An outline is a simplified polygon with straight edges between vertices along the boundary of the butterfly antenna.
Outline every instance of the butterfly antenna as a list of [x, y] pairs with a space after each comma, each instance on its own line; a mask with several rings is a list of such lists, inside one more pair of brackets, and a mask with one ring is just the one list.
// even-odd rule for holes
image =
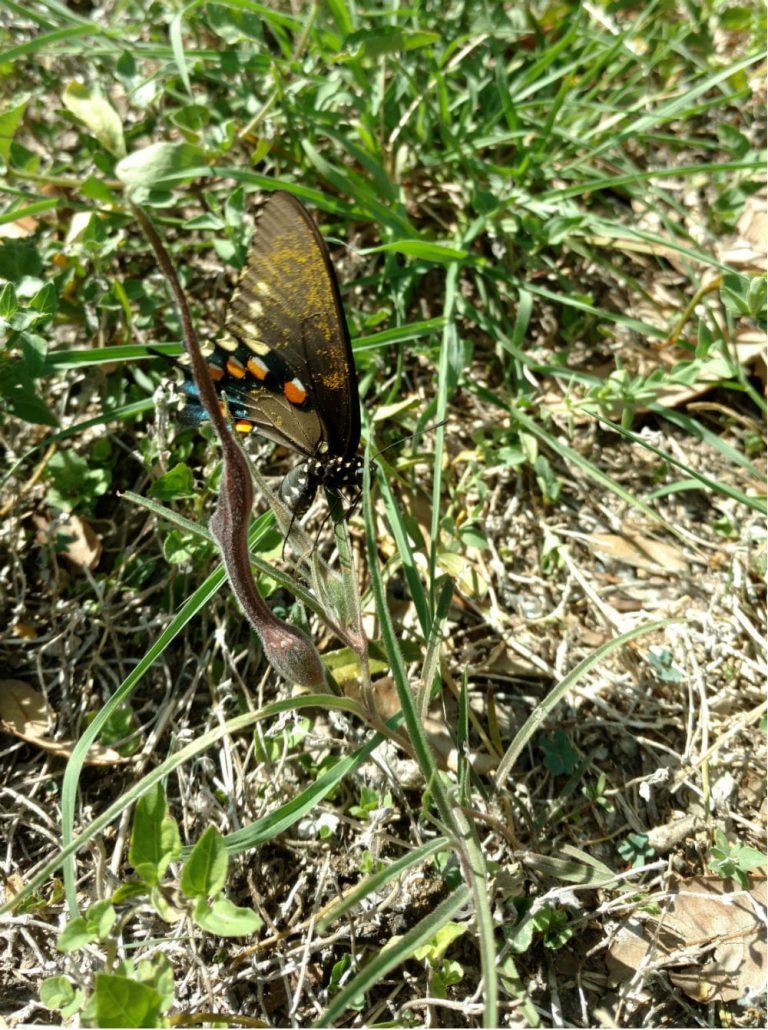
[[410, 440], [436, 430], [447, 424], [449, 420], [446, 418], [439, 422], [394, 441], [377, 452], [372, 459], [373, 461], [388, 450]]

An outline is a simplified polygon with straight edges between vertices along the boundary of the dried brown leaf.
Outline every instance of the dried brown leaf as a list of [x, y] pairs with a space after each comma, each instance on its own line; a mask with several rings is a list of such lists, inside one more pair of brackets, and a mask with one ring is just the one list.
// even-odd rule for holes
[[586, 535], [579, 534], [579, 538], [589, 545], [597, 552], [618, 562], [655, 572], [662, 570], [667, 572], [680, 573], [687, 571], [688, 563], [678, 547], [636, 534], [595, 533]]
[[752, 878], [750, 891], [742, 890], [732, 882], [713, 877], [697, 877], [675, 882], [673, 901], [664, 919], [664, 928], [673, 930], [687, 948], [714, 945], [713, 958], [702, 965], [671, 973], [670, 979], [695, 1001], [706, 1002], [718, 997], [723, 1001], [735, 1001], [751, 989], [755, 993], [765, 990], [768, 952], [764, 914], [768, 900], [765, 881]]
[[36, 219], [30, 216], [26, 216], [13, 221], [0, 225], [0, 238], [5, 238], [20, 239], [29, 237], [35, 232], [39, 223]]
[[[766, 879], [750, 878], [750, 890], [742, 890], [732, 882], [709, 876], [672, 880], [669, 905], [658, 928], [647, 925], [640, 932], [638, 924], [623, 927], [608, 949], [606, 964], [614, 984], [631, 978], [653, 947], [667, 955], [676, 967], [669, 971], [671, 981], [695, 1001], [706, 1003], [716, 998], [724, 1002], [737, 1000], [750, 992], [757, 994], [765, 990], [768, 961], [765, 916], [767, 898]], [[650, 956], [654, 965], [659, 965], [658, 956]], [[682, 966], [689, 954], [691, 958], [690, 964]]]
[[34, 520], [39, 530], [39, 538], [43, 543], [54, 539], [58, 554], [67, 559], [75, 566], [92, 570], [97, 566], [102, 552], [102, 545], [99, 537], [87, 521], [76, 515], [69, 515], [56, 521], [55, 525], [49, 520], [36, 515]]
[[[54, 740], [48, 734], [55, 714], [38, 691], [22, 681], [10, 679], [0, 681], [0, 727], [9, 733], [51, 754], [64, 758], [69, 758], [75, 745], [76, 741]], [[114, 749], [95, 744], [89, 749], [85, 764], [94, 765], [112, 765], [126, 760]]]

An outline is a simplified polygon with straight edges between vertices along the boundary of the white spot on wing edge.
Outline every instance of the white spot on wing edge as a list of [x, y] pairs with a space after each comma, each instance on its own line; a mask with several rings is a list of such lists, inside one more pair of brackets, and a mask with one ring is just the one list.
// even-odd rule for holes
[[217, 342], [222, 349], [230, 353], [234, 352], [238, 346], [238, 341], [228, 334], [221, 337]]
[[253, 336], [244, 337], [243, 341], [250, 351], [257, 355], [263, 356], [269, 353], [272, 349], [265, 343]]

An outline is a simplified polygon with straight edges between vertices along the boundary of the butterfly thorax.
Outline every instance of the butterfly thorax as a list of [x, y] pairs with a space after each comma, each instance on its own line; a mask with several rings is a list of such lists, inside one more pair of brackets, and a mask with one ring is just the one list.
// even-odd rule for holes
[[359, 492], [362, 485], [362, 476], [365, 462], [359, 455], [348, 458], [336, 456], [328, 458], [311, 458], [288, 473], [281, 484], [280, 495], [296, 516], [301, 516], [307, 511], [312, 502], [319, 487], [323, 487], [336, 494], [343, 488], [354, 488]]

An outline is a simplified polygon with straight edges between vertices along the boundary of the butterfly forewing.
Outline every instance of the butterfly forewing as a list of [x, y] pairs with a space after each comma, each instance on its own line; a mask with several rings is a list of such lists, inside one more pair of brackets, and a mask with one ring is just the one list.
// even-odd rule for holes
[[260, 216], [246, 266], [231, 303], [220, 348], [231, 357], [223, 359], [227, 380], [225, 391], [235, 416], [251, 421], [261, 432], [311, 457], [324, 455], [350, 459], [358, 448], [360, 433], [359, 402], [351, 348], [335, 275], [323, 240], [309, 214], [293, 196], [279, 191], [271, 197]]
[[[323, 239], [302, 204], [288, 193], [278, 192], [269, 198], [259, 219], [247, 263], [228, 308], [224, 331], [208, 356], [208, 369], [224, 408], [239, 433], [254, 430], [301, 453], [308, 460], [285, 481], [285, 498], [291, 503], [295, 515], [306, 510], [320, 484], [335, 492], [347, 486], [358, 487], [362, 461], [356, 454], [360, 439], [359, 398], [352, 351], [335, 274]], [[189, 368], [185, 372], [186, 404], [180, 419], [195, 424], [207, 418]]]

